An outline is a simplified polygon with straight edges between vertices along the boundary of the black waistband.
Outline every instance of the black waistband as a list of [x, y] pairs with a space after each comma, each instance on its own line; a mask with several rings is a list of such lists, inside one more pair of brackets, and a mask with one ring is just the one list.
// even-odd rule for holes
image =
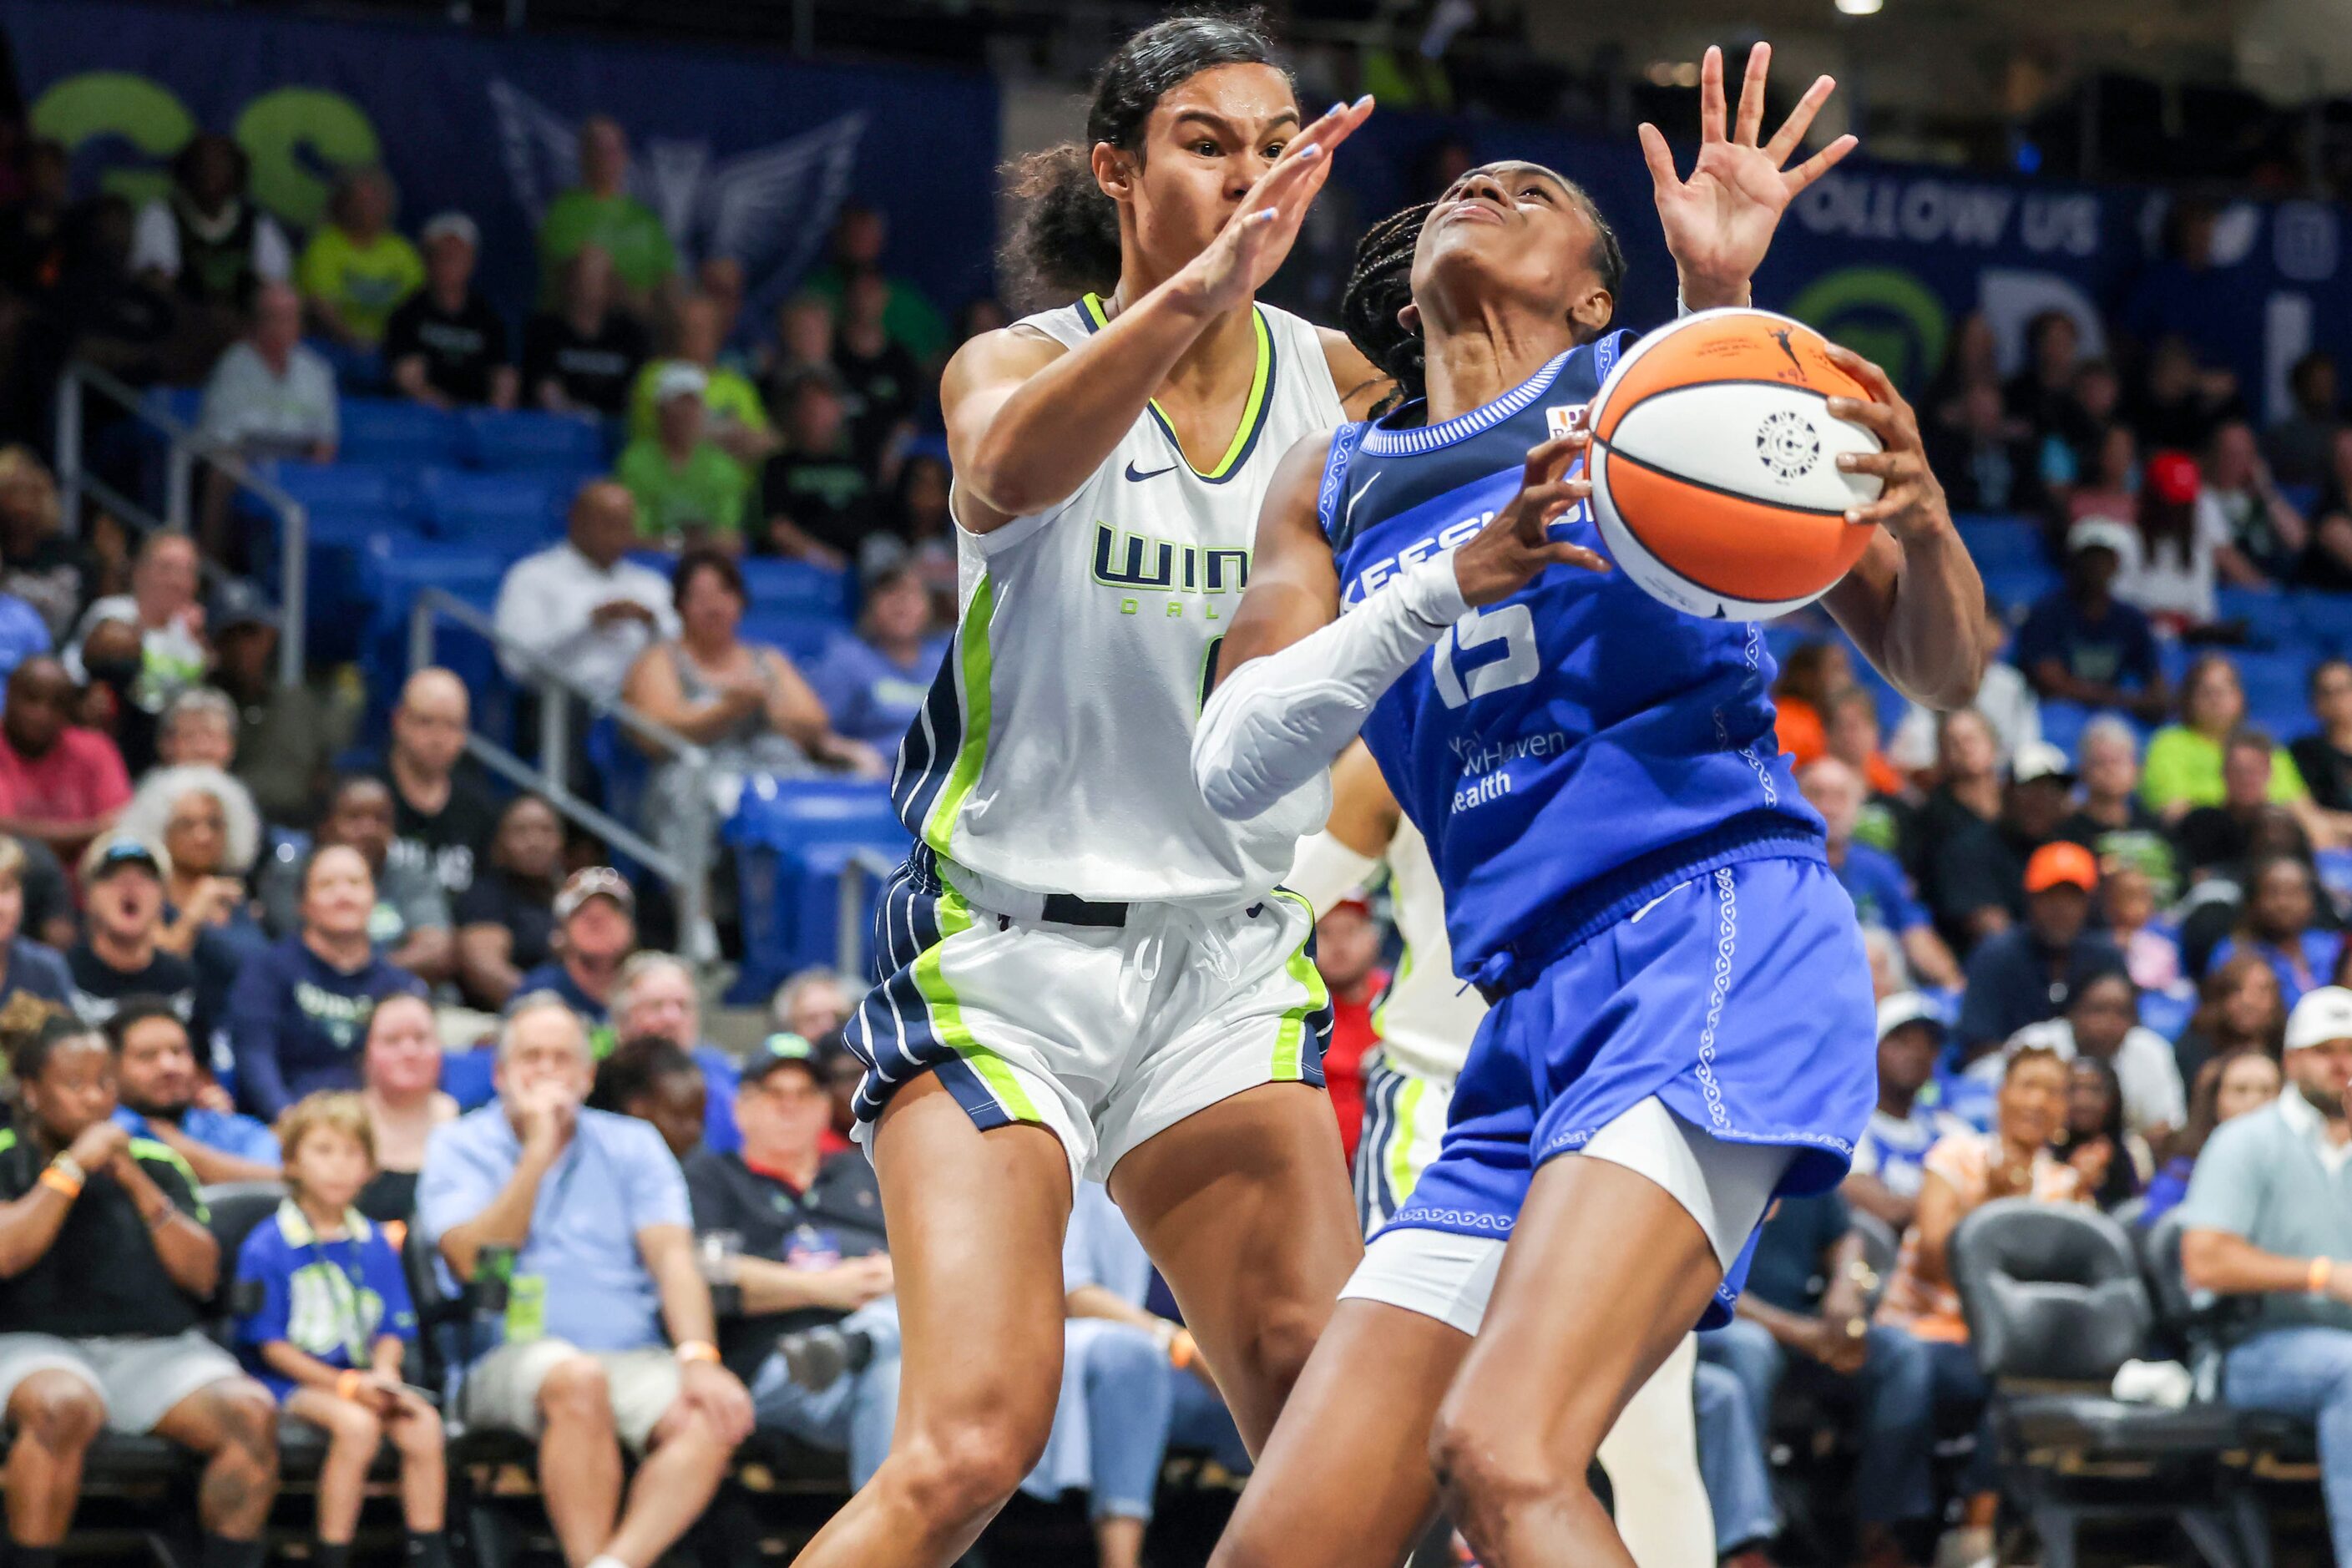
[[[1034, 895], [1039, 902], [1035, 918], [1045, 922], [1101, 929], [1119, 929], [1127, 923], [1132, 905], [1127, 902], [1108, 902], [1091, 900], [1067, 894], [1052, 893]], [[941, 891], [945, 885], [935, 851], [919, 840], [910, 850], [906, 866], [920, 889], [933, 895]], [[1013, 918], [1028, 918], [1018, 913]]]
[[1121, 928], [1127, 921], [1130, 906], [1123, 902], [1097, 902], [1066, 894], [1047, 894], [1042, 896], [1041, 918], [1046, 922], [1094, 928]]

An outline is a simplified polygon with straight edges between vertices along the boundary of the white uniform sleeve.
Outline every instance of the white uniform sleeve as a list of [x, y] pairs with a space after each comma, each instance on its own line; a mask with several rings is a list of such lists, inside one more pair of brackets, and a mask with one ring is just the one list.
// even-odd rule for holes
[[150, 201], [138, 214], [129, 267], [133, 273], [152, 269], [175, 279], [182, 265], [177, 234], [167, 203], [161, 198]]
[[1284, 886], [1306, 899], [1318, 916], [1367, 881], [1381, 862], [1377, 858], [1360, 854], [1324, 830], [1299, 842], [1292, 867], [1284, 879]]
[[1202, 711], [1192, 747], [1193, 773], [1208, 805], [1220, 816], [1237, 822], [1255, 817], [1328, 768], [1386, 689], [1467, 612], [1450, 552], [1421, 563], [1372, 594], [1351, 612], [1276, 654], [1252, 660], [1220, 683]]
[[256, 276], [264, 281], [283, 282], [289, 279], [292, 267], [291, 250], [284, 233], [268, 215], [257, 215], [252, 259]]

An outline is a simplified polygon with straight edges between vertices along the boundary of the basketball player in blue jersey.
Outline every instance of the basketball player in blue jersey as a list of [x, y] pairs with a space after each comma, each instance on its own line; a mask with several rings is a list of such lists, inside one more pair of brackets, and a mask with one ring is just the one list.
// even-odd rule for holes
[[[1442, 1150], [1350, 1279], [1219, 1550], [1223, 1568], [1395, 1562], [1438, 1493], [1487, 1568], [1633, 1563], [1584, 1477], [1617, 1412], [1689, 1330], [1735, 1295], [1753, 1231], [1775, 1194], [1822, 1191], [1840, 1179], [1873, 1102], [1872, 990], [1852, 909], [1824, 861], [1822, 828], [1773, 742], [1772, 667], [1758, 626], [1685, 617], [1610, 570], [1584, 507], [1580, 416], [1628, 339], [1606, 332], [1622, 260], [1583, 192], [1545, 168], [1505, 163], [1471, 171], [1434, 202], [1367, 235], [1344, 310], [1352, 334], [1412, 401], [1295, 447], [1267, 496], [1252, 581], [1195, 736], [1195, 774], [1215, 810], [1246, 821], [1310, 784], [1360, 729], [1438, 865], [1457, 971], [1493, 1002], [1459, 1079]], [[1873, 398], [1832, 400], [1828, 412], [1874, 430], [1885, 449], [1846, 462], [1885, 488], [1848, 521], [1878, 532], [1827, 607], [1895, 684], [1932, 707], [1968, 701], [1981, 672], [1980, 585], [1922, 456], [1914, 418], [1881, 372], [1839, 351]], [[1786, 203], [1851, 142], [1786, 171], [1826, 84], [1761, 146], [1762, 50], [1727, 125], [1717, 54], [1705, 63], [1704, 148], [1687, 183], [1652, 129], [1643, 134], [1686, 304], [1740, 303]]]
[[1103, 1179], [1175, 1295], [1245, 1440], [1261, 1444], [1362, 1249], [1318, 1058], [1328, 998], [1307, 950], [1313, 911], [1276, 886], [1321, 809], [1312, 797], [1241, 825], [1211, 812], [1189, 775], [1203, 672], [1246, 583], [1261, 500], [1284, 454], [1304, 436], [1368, 412], [1388, 382], [1344, 337], [1255, 301], [1369, 100], [1306, 117], [1263, 31], [1244, 17], [1178, 16], [1142, 30], [1116, 51], [1098, 77], [1085, 138], [1030, 162], [1019, 252], [1062, 302], [963, 345], [942, 380], [961, 586], [956, 641], [902, 747], [892, 797], [917, 848], [885, 890], [877, 923], [876, 982], [844, 1036], [867, 1068], [856, 1099], [856, 1137], [872, 1153], [891, 1238], [904, 1358], [899, 1417], [887, 1460], [801, 1554], [806, 1568], [941, 1568], [961, 1555], [1036, 1461], [1051, 1428], [1064, 1353], [1062, 1242], [1078, 1178]]

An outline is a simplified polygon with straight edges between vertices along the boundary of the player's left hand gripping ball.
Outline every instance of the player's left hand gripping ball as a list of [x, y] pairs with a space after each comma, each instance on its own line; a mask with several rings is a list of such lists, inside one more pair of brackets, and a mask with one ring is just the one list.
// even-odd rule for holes
[[1901, 542], [1950, 526], [1950, 516], [1943, 491], [1927, 461], [1915, 412], [1881, 368], [1846, 347], [1829, 343], [1829, 356], [1871, 392], [1871, 400], [1832, 396], [1826, 404], [1829, 415], [1864, 426], [1879, 437], [1883, 449], [1876, 453], [1845, 453], [1837, 459], [1843, 471], [1879, 476], [1884, 486], [1877, 500], [1848, 510], [1849, 523], [1884, 526]]

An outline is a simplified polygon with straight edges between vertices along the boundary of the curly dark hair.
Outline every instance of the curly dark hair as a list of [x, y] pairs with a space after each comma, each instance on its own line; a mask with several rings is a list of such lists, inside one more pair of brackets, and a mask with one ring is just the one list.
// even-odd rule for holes
[[[1412, 205], [1370, 226], [1358, 242], [1340, 304], [1341, 325], [1352, 343], [1376, 366], [1396, 381], [1400, 394], [1388, 406], [1422, 398], [1425, 393], [1425, 348], [1419, 334], [1406, 330], [1398, 316], [1412, 299], [1411, 272], [1420, 234], [1436, 204], [1433, 201]], [[1587, 191], [1548, 168], [1543, 172], [1560, 184], [1595, 228], [1595, 240], [1590, 263], [1612, 299], [1620, 292], [1627, 267], [1620, 240]], [[1602, 330], [1574, 325], [1578, 342], [1590, 341]]]
[[1095, 79], [1083, 141], [1061, 143], [1008, 164], [1013, 191], [1027, 202], [1027, 211], [1005, 247], [1005, 268], [1033, 302], [1111, 289], [1119, 277], [1121, 256], [1117, 206], [1097, 184], [1091, 166], [1092, 146], [1104, 142], [1142, 158], [1144, 126], [1163, 95], [1202, 71], [1230, 64], [1281, 66], [1261, 13], [1253, 9], [1193, 11], [1171, 16], [1134, 34], [1107, 60]]

